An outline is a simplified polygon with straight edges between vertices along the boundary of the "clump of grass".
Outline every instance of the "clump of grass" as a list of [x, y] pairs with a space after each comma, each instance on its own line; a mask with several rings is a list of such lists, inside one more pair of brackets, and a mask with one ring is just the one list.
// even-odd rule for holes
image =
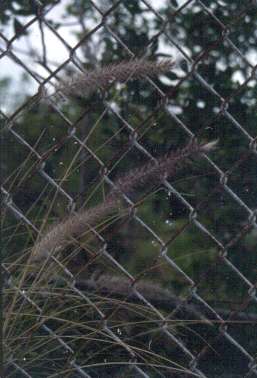
[[[88, 230], [107, 218], [114, 211], [121, 212], [127, 210], [122, 201], [123, 195], [132, 196], [138, 189], [150, 185], [159, 185], [166, 177], [172, 177], [192, 158], [196, 158], [212, 150], [216, 142], [201, 144], [192, 141], [184, 148], [161, 157], [130, 171], [122, 177], [114, 181], [114, 185], [103, 202], [92, 208], [79, 211], [54, 225], [39, 237], [32, 249], [30, 259], [24, 265], [20, 264], [18, 272], [13, 272], [14, 284], [10, 284], [6, 290], [5, 303], [6, 315], [4, 340], [7, 365], [6, 375], [11, 377], [15, 368], [20, 375], [24, 371], [35, 377], [55, 377], [78, 373], [70, 362], [73, 360], [86, 369], [92, 368], [95, 374], [100, 374], [107, 369], [109, 362], [115, 374], [119, 374], [118, 367], [115, 371], [115, 365], [131, 366], [130, 358], [136, 359], [138, 364], [157, 372], [161, 368], [165, 374], [181, 373], [193, 376], [198, 376], [182, 366], [183, 362], [173, 360], [167, 351], [167, 357], [158, 352], [164, 347], [160, 345], [159, 336], [164, 318], [160, 314], [171, 311], [175, 307], [181, 305], [188, 316], [200, 321], [201, 316], [192, 306], [184, 305], [168, 290], [146, 281], [134, 283], [124, 277], [104, 274], [94, 281], [89, 277], [71, 283], [56, 275], [56, 265], [42, 265], [48, 258], [60, 253]], [[111, 84], [148, 76], [152, 77], [169, 71], [174, 65], [174, 61], [168, 60], [157, 63], [144, 60], [135, 60], [111, 65], [74, 76], [71, 80], [56, 88], [56, 93], [62, 92], [69, 97], [78, 96], [89, 96], [98, 89], [107, 90]], [[170, 342], [167, 331], [175, 334], [181, 322], [167, 317], [165, 330], [161, 342], [167, 337], [167, 346]], [[41, 269], [41, 277], [48, 279], [39, 279], [40, 274], [30, 275], [29, 265], [31, 261]], [[136, 291], [160, 311], [158, 317], [155, 308], [142, 303]], [[156, 335], [155, 347], [148, 347]], [[67, 353], [67, 347], [71, 346], [72, 352]], [[109, 361], [102, 359], [108, 355]]]

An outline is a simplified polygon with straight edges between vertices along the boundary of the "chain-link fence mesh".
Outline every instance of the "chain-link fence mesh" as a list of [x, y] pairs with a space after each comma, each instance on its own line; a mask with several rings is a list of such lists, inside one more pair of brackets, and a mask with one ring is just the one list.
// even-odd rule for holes
[[[23, 10], [23, 24], [17, 15], [14, 21], [15, 33], [8, 36], [2, 28], [0, 61], [4, 66], [17, 67], [30, 78], [29, 88], [35, 88], [31, 96], [5, 100], [1, 108], [3, 183], [2, 189], [3, 217], [2, 237], [4, 286], [6, 293], [4, 332], [5, 376], [29, 377], [50, 376], [91, 377], [120, 376], [167, 377], [219, 377], [257, 377], [256, 352], [256, 233], [256, 119], [238, 116], [238, 105], [253, 109], [256, 104], [254, 97], [256, 82], [256, 32], [249, 37], [253, 47], [248, 55], [244, 49], [247, 41], [242, 37], [240, 46], [235, 43], [233, 36], [256, 21], [256, 1], [226, 4], [220, 1], [171, 1], [166, 4], [166, 13], [157, 2], [129, 1], [44, 2], [36, 1], [28, 2]], [[49, 257], [34, 276], [24, 262], [37, 238], [48, 224], [64, 218], [80, 208], [91, 208], [102, 200], [117, 178], [129, 169], [153, 161], [170, 147], [176, 150], [195, 138], [199, 141], [219, 140], [216, 149], [193, 162], [178, 178], [164, 179], [161, 186], [152, 188], [139, 197], [122, 195], [127, 210], [125, 215], [109, 216], [87, 232], [87, 238], [74, 241], [68, 252]], [[169, 84], [147, 76], [137, 86], [129, 80], [117, 87], [111, 86], [89, 100], [82, 97], [67, 99], [65, 95], [49, 96], [44, 94], [76, 72], [86, 73], [88, 68], [113, 59], [108, 55], [108, 42], [115, 50], [120, 60], [148, 59], [160, 40], [160, 56], [172, 54], [176, 62]], [[220, 65], [220, 72], [229, 72], [233, 85], [222, 87], [213, 73], [211, 83], [206, 79], [215, 61]], [[139, 12], [134, 18], [139, 40], [128, 39], [129, 27], [126, 22], [123, 10]], [[201, 33], [203, 40], [186, 44], [188, 35], [194, 35], [190, 19], [199, 19], [199, 28], [206, 23]], [[75, 7], [77, 13], [71, 21], [54, 12], [59, 6]], [[143, 22], [135, 21], [141, 11], [155, 27], [146, 37]], [[23, 47], [31, 32], [38, 44], [25, 51]], [[188, 88], [194, 88], [194, 98], [187, 98]], [[186, 36], [173, 32], [182, 26]], [[227, 55], [237, 63], [228, 66]], [[67, 31], [75, 25], [76, 36]], [[208, 101], [212, 101], [212, 110], [208, 109]], [[107, 47], [103, 53], [102, 40]], [[134, 96], [140, 97], [135, 105]]]

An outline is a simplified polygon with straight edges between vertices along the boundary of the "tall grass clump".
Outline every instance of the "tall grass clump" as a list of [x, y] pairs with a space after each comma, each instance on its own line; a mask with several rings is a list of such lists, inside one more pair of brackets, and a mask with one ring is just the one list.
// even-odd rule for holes
[[[4, 261], [5, 279], [3, 338], [4, 343], [5, 377], [60, 377], [97, 376], [130, 377], [132, 364], [154, 376], [161, 370], [164, 377], [182, 373], [188, 376], [201, 376], [187, 368], [187, 360], [183, 357], [176, 358], [178, 351], [168, 335], [177, 335], [182, 327], [186, 334], [190, 324], [196, 322], [208, 324], [205, 316], [193, 306], [178, 298], [171, 290], [146, 280], [135, 280], [130, 276], [118, 274], [114, 261], [109, 261], [106, 257], [106, 247], [99, 236], [118, 219], [124, 219], [129, 213], [131, 205], [126, 200], [142, 189], [152, 190], [155, 186], [161, 186], [166, 178], [173, 179], [178, 171], [212, 150], [217, 142], [200, 143], [195, 140], [189, 142], [185, 147], [164, 155], [130, 170], [113, 180], [113, 185], [98, 204], [72, 212], [64, 218], [41, 229], [37, 238], [28, 246]], [[169, 71], [175, 63], [169, 60], [158, 63], [141, 59], [107, 66], [78, 75], [56, 88], [56, 93], [61, 92], [67, 96], [88, 96], [98, 89], [106, 90], [116, 82], [125, 82], [131, 79], [140, 79], [146, 76], [152, 77]], [[42, 224], [49, 224], [50, 220], [44, 219]], [[172, 316], [172, 311], [178, 307], [176, 315]], [[80, 261], [77, 257], [82, 254], [85, 258]], [[14, 237], [16, 230], [14, 230], [8, 242]], [[81, 264], [84, 272], [81, 276]]]

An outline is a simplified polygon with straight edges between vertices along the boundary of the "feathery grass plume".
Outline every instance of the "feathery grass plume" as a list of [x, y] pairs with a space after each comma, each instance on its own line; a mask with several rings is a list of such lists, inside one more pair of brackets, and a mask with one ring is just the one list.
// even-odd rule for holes
[[196, 142], [190, 142], [186, 147], [176, 152], [171, 153], [157, 159], [155, 165], [153, 162], [145, 164], [138, 168], [132, 170], [126, 175], [115, 182], [115, 188], [107, 196], [104, 202], [90, 209], [86, 210], [80, 211], [57, 224], [49, 231], [37, 242], [32, 250], [32, 262], [37, 262], [46, 259], [52, 253], [61, 251], [66, 247], [75, 239], [83, 234], [87, 230], [89, 226], [94, 226], [100, 220], [115, 210], [119, 210], [120, 203], [119, 199], [122, 192], [127, 195], [134, 193], [138, 187], [143, 186], [149, 183], [160, 184], [165, 177], [173, 176], [179, 168], [183, 167], [190, 157], [197, 157], [201, 153], [208, 152], [213, 149], [217, 142], [213, 142], [201, 145]]
[[105, 216], [106, 216], [111, 212], [117, 207], [117, 200], [113, 197], [114, 198], [108, 197], [105, 201], [98, 205], [92, 208], [85, 211], [80, 211], [70, 216], [65, 220], [53, 226], [35, 245], [32, 251], [32, 261], [35, 262], [40, 261], [47, 258], [49, 254], [54, 251], [58, 252], [66, 247], [71, 243], [72, 239], [81, 236], [89, 227], [94, 225]]
[[126, 61], [115, 64], [111, 64], [95, 70], [90, 70], [83, 74], [78, 74], [64, 84], [56, 88], [56, 93], [61, 92], [68, 96], [78, 96], [87, 97], [100, 88], [106, 90], [112, 84], [116, 82], [124, 82], [130, 79], [136, 79], [148, 76], [152, 77], [169, 71], [174, 65], [174, 61], [170, 60], [165, 60], [158, 62], [149, 61], [141, 59], [137, 59], [132, 61]]
[[[137, 290], [143, 297], [158, 309], [169, 311], [179, 306], [180, 310], [176, 312], [176, 317], [186, 319], [193, 319], [206, 321], [210, 326], [214, 324], [208, 319], [213, 319], [213, 313], [207, 308], [198, 304], [190, 304], [186, 301], [176, 296], [172, 290], [161, 286], [156, 282], [152, 282], [145, 280], [136, 282], [132, 287], [132, 283], [130, 279], [126, 277], [118, 275], [102, 274], [97, 280], [85, 278], [83, 275], [76, 277], [76, 287], [80, 290], [85, 291], [88, 293], [92, 292], [109, 299], [114, 298], [120, 299], [127, 302], [139, 303], [142, 301], [137, 296], [133, 288]], [[253, 313], [246, 313], [242, 311], [234, 315], [234, 320], [249, 321], [257, 321], [257, 314]], [[215, 307], [215, 311], [220, 314], [223, 318], [229, 315], [231, 311], [221, 308]]]
[[185, 147], [175, 152], [168, 153], [156, 160], [155, 165], [153, 161], [138, 168], [132, 170], [123, 177], [119, 178], [115, 183], [116, 188], [110, 194], [110, 196], [115, 196], [118, 191], [128, 194], [133, 193], [135, 188], [145, 185], [152, 182], [158, 185], [164, 177], [172, 176], [176, 173], [178, 169], [184, 165], [190, 157], [197, 157], [198, 153], [203, 153], [211, 151], [216, 145], [218, 141], [214, 141], [209, 143], [200, 145], [199, 143], [195, 142], [191, 142]]
[[[119, 276], [113, 276], [109, 274], [102, 274], [97, 280], [78, 278], [76, 281], [76, 287], [80, 290], [97, 293], [105, 297], [125, 299], [127, 302], [140, 303], [141, 301], [137, 296], [131, 285], [131, 280], [125, 277]], [[180, 310], [183, 314], [183, 319], [186, 314], [188, 318], [208, 321], [194, 306], [184, 302], [172, 293], [169, 289], [161, 287], [158, 283], [152, 283], [146, 280], [135, 283], [134, 288], [140, 292], [140, 293], [146, 300], [151, 302], [155, 307], [170, 311], [180, 305]]]

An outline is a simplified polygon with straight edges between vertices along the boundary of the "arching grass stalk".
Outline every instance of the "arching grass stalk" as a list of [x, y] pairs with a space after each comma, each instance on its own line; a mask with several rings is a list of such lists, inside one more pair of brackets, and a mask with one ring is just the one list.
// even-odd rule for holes
[[55, 225], [38, 240], [32, 250], [32, 262], [39, 262], [46, 259], [50, 254], [61, 251], [71, 243], [71, 241], [80, 236], [91, 226], [97, 225], [97, 222], [105, 217], [115, 210], [119, 210], [121, 206], [121, 194], [131, 195], [139, 188], [148, 184], [154, 183], [154, 185], [161, 183], [164, 178], [174, 176], [177, 171], [187, 163], [189, 158], [193, 158], [197, 157], [202, 153], [208, 152], [215, 146], [216, 142], [212, 142], [207, 144], [200, 144], [196, 142], [190, 142], [186, 147], [178, 151], [167, 154], [161, 157], [154, 162], [150, 162], [130, 171], [125, 175], [115, 181], [114, 189], [112, 189], [103, 202], [92, 208], [85, 210], [79, 211], [66, 219]]

